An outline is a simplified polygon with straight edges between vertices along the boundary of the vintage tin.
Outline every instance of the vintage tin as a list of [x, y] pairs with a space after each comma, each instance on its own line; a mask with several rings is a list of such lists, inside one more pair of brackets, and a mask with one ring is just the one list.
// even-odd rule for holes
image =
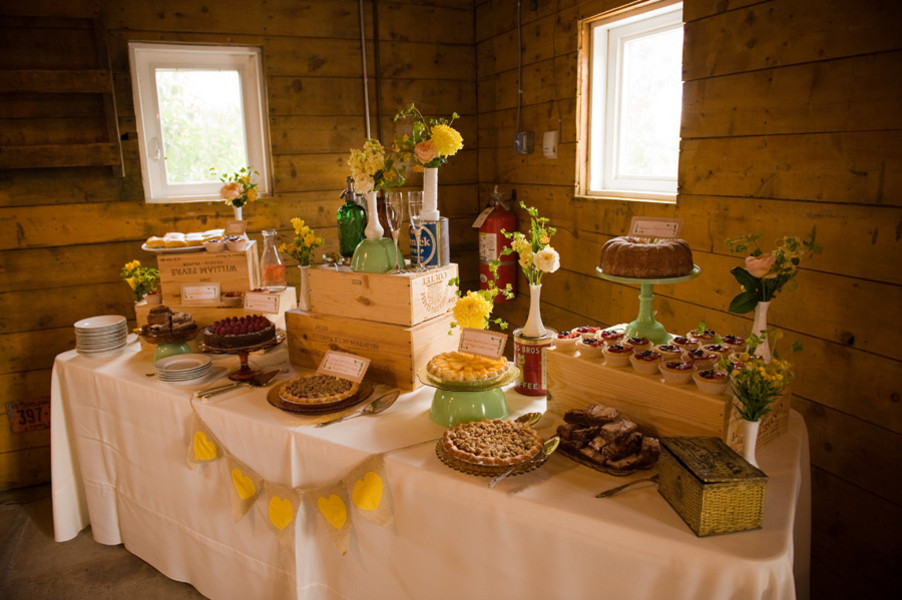
[[418, 257], [417, 252], [416, 236], [411, 226], [409, 233], [409, 240], [411, 251], [411, 264], [417, 264], [418, 260], [423, 266], [430, 267], [444, 266], [450, 263], [449, 224], [447, 217], [441, 217], [436, 221], [428, 220], [423, 222], [423, 228], [420, 239], [420, 252]]
[[715, 437], [674, 437], [661, 439], [660, 472], [658, 490], [697, 535], [705, 536], [760, 528], [762, 524], [767, 482], [767, 476], [726, 445], [725, 441]]
[[539, 338], [526, 337], [522, 335], [522, 329], [517, 329], [513, 331], [514, 347], [514, 362], [520, 370], [520, 376], [517, 381], [514, 388], [518, 392], [525, 395], [538, 396], [546, 395], [547, 381], [546, 358], [547, 350], [551, 347], [555, 332], [546, 328], [546, 335]]

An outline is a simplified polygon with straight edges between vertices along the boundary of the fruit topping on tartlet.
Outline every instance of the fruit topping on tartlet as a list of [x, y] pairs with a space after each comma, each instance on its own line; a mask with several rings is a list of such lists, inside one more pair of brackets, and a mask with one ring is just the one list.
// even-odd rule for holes
[[702, 346], [702, 350], [708, 353], [712, 353], [721, 356], [726, 356], [730, 354], [733, 350], [725, 345], [723, 344], [709, 344]]
[[601, 339], [603, 339], [606, 343], [610, 344], [617, 343], [622, 340], [625, 334], [614, 330], [603, 330], [600, 334]]
[[633, 353], [633, 349], [620, 344], [612, 344], [604, 347], [603, 352], [605, 358], [608, 364], [612, 366], [625, 366], [629, 364], [629, 356]]
[[683, 355], [683, 360], [686, 362], [690, 362], [698, 369], [708, 369], [714, 366], [719, 358], [719, 355], [701, 349], [687, 350]]
[[590, 338], [583, 338], [579, 344], [579, 347], [581, 355], [587, 358], [599, 358], [602, 356], [604, 345], [605, 347], [604, 341], [600, 339]]
[[729, 334], [722, 337], [722, 344], [728, 347], [731, 351], [736, 352], [741, 352], [745, 350], [747, 346], [744, 339], [733, 335]]
[[665, 361], [659, 364], [659, 369], [666, 383], [675, 384], [686, 384], [691, 380], [694, 367], [691, 363], [673, 360]]
[[583, 339], [590, 338], [594, 338], [601, 328], [596, 326], [583, 326], [572, 329], [572, 331], [579, 334]]
[[693, 372], [693, 378], [699, 390], [704, 393], [716, 395], [724, 393], [729, 385], [728, 372], [712, 369], [702, 369]]
[[555, 348], [563, 352], [572, 352], [576, 351], [578, 347], [578, 343], [582, 338], [578, 333], [565, 331], [556, 334], [554, 341]]
[[695, 349], [699, 346], [696, 342], [687, 337], [681, 336], [676, 336], [671, 339], [670, 343], [674, 345], [683, 350], [688, 350]]
[[679, 359], [682, 355], [682, 350], [677, 346], [673, 344], [660, 344], [654, 347], [654, 350], [660, 353], [665, 361]]
[[630, 357], [630, 361], [634, 369], [639, 373], [652, 375], [658, 373], [658, 365], [662, 359], [662, 355], [654, 350], [647, 350], [636, 353], [634, 352]]
[[701, 330], [694, 330], [687, 333], [686, 336], [700, 344], [712, 343], [717, 336], [716, 331], [709, 329], [703, 329]]
[[625, 346], [632, 348], [634, 352], [639, 352], [650, 349], [652, 345], [648, 339], [644, 337], [631, 337], [624, 341]]

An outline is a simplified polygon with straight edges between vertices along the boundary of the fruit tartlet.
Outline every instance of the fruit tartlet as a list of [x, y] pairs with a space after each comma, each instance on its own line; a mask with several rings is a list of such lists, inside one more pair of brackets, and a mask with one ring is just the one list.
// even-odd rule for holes
[[580, 327], [575, 327], [572, 331], [579, 334], [583, 339], [591, 338], [595, 338], [597, 333], [602, 329], [596, 326], [582, 326]]
[[662, 360], [662, 355], [654, 350], [646, 350], [639, 352], [633, 352], [629, 359], [635, 371], [641, 374], [650, 375], [656, 375], [658, 372], [658, 366]]
[[729, 334], [722, 337], [721, 343], [727, 347], [733, 352], [740, 353], [746, 350], [747, 346], [744, 339], [733, 335]]
[[717, 335], [716, 331], [709, 329], [702, 330], [694, 330], [687, 333], [686, 336], [700, 345], [703, 345], [713, 343]]
[[720, 395], [726, 392], [729, 385], [728, 372], [712, 369], [703, 369], [694, 371], [692, 376], [699, 390], [704, 393], [714, 395]]
[[692, 364], [678, 360], [670, 360], [668, 361], [662, 361], [659, 365], [659, 369], [665, 382], [669, 384], [688, 384], [691, 380], [694, 369]]
[[564, 331], [557, 333], [554, 339], [554, 345], [556, 349], [562, 352], [572, 353], [578, 349], [578, 345], [582, 338], [578, 333], [567, 331]]
[[675, 336], [670, 340], [670, 344], [676, 346], [684, 351], [696, 349], [698, 346], [698, 344], [689, 338], [682, 336]]
[[667, 343], [669, 344], [659, 344], [652, 349], [661, 354], [664, 361], [680, 360], [683, 351], [676, 345]]
[[684, 352], [682, 358], [684, 362], [690, 362], [698, 369], [711, 369], [719, 359], [719, 355], [700, 349], [695, 349]]
[[649, 349], [652, 347], [652, 343], [648, 339], [644, 337], [630, 337], [623, 342], [623, 346], [624, 345], [631, 348], [634, 353], [641, 352]]
[[606, 345], [603, 350], [604, 357], [608, 365], [618, 367], [625, 367], [630, 363], [629, 358], [633, 351], [632, 349], [620, 344], [614, 344], [610, 345]]
[[613, 344], [622, 343], [625, 333], [613, 330], [604, 330], [600, 332], [599, 336], [605, 343], [609, 345]]
[[590, 358], [601, 358], [603, 355], [603, 349], [605, 345], [602, 339], [590, 338], [584, 338], [578, 345], [581, 357]]

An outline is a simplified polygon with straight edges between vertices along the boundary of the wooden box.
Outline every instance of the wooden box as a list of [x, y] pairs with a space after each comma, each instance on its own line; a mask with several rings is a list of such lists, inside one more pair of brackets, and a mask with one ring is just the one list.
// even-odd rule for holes
[[[166, 306], [175, 312], [185, 312], [191, 314], [198, 326], [199, 330], [211, 325], [215, 321], [234, 316], [239, 317], [250, 314], [262, 314], [275, 324], [278, 329], [286, 329], [285, 316], [285, 311], [297, 307], [297, 296], [295, 287], [288, 287], [279, 294], [279, 311], [274, 313], [257, 310], [246, 310], [242, 307], [222, 307], [183, 305], [166, 303]], [[136, 319], [139, 327], [147, 323], [147, 315], [153, 306], [143, 302], [135, 305]]]
[[311, 309], [318, 314], [334, 315], [407, 326], [411, 326], [448, 313], [456, 301], [457, 285], [449, 285], [449, 281], [458, 277], [458, 266], [454, 263], [428, 271], [399, 274], [378, 274], [356, 273], [345, 267], [338, 269], [327, 266], [312, 267], [309, 272], [310, 280]]
[[244, 251], [227, 251], [212, 253], [206, 251], [157, 255], [157, 263], [160, 274], [161, 289], [164, 304], [181, 304], [181, 284], [188, 284], [217, 282], [220, 286], [220, 292], [238, 291], [242, 293], [260, 287], [260, 269], [257, 243], [252, 240]]
[[[742, 428], [739, 414], [732, 404], [732, 396], [726, 394], [714, 396], [700, 392], [694, 383], [678, 385], [664, 383], [660, 376], [639, 374], [630, 367], [609, 367], [600, 359], [591, 359], [550, 349], [546, 353], [548, 410], [560, 415], [571, 409], [580, 409], [595, 403], [616, 407], [650, 434], [658, 436], [712, 436], [720, 438], [735, 450], [742, 451]], [[784, 394], [775, 404], [772, 411], [762, 418], [757, 445], [761, 446], [785, 433], [788, 429], [789, 409], [789, 394]]]
[[359, 355], [371, 359], [367, 378], [406, 390], [417, 389], [422, 385], [416, 376], [416, 371], [423, 367], [435, 354], [456, 350], [459, 342], [459, 328], [450, 329], [451, 313], [436, 317], [409, 327], [324, 314], [304, 312], [296, 309], [286, 313], [287, 331], [290, 361], [295, 365], [311, 368], [317, 367], [326, 351], [335, 350]]
[[658, 490], [697, 535], [704, 536], [761, 528], [766, 492], [767, 476], [725, 445], [721, 439], [714, 437], [683, 437], [679, 438], [662, 438], [661, 443]]

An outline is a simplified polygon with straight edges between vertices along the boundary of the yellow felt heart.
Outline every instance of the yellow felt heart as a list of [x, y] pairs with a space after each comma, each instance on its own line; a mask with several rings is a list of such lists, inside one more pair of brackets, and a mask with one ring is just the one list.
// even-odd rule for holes
[[196, 460], [205, 461], [214, 460], [217, 456], [217, 446], [210, 440], [209, 440], [203, 431], [199, 430], [195, 432], [193, 441], [194, 455]]
[[377, 473], [371, 471], [366, 473], [364, 478], [355, 482], [352, 493], [352, 501], [360, 509], [373, 511], [379, 507], [381, 501], [383, 489], [383, 482]]
[[243, 500], [253, 497], [256, 493], [256, 487], [251, 478], [243, 474], [239, 468], [233, 468], [231, 472], [231, 478], [234, 486], [239, 496]]
[[294, 507], [292, 503], [289, 499], [273, 495], [270, 500], [268, 507], [268, 515], [270, 520], [280, 531], [290, 524], [294, 515]]
[[329, 523], [339, 530], [343, 528], [347, 518], [347, 509], [343, 500], [339, 496], [332, 494], [329, 498], [321, 497], [317, 499], [317, 505], [320, 511]]

